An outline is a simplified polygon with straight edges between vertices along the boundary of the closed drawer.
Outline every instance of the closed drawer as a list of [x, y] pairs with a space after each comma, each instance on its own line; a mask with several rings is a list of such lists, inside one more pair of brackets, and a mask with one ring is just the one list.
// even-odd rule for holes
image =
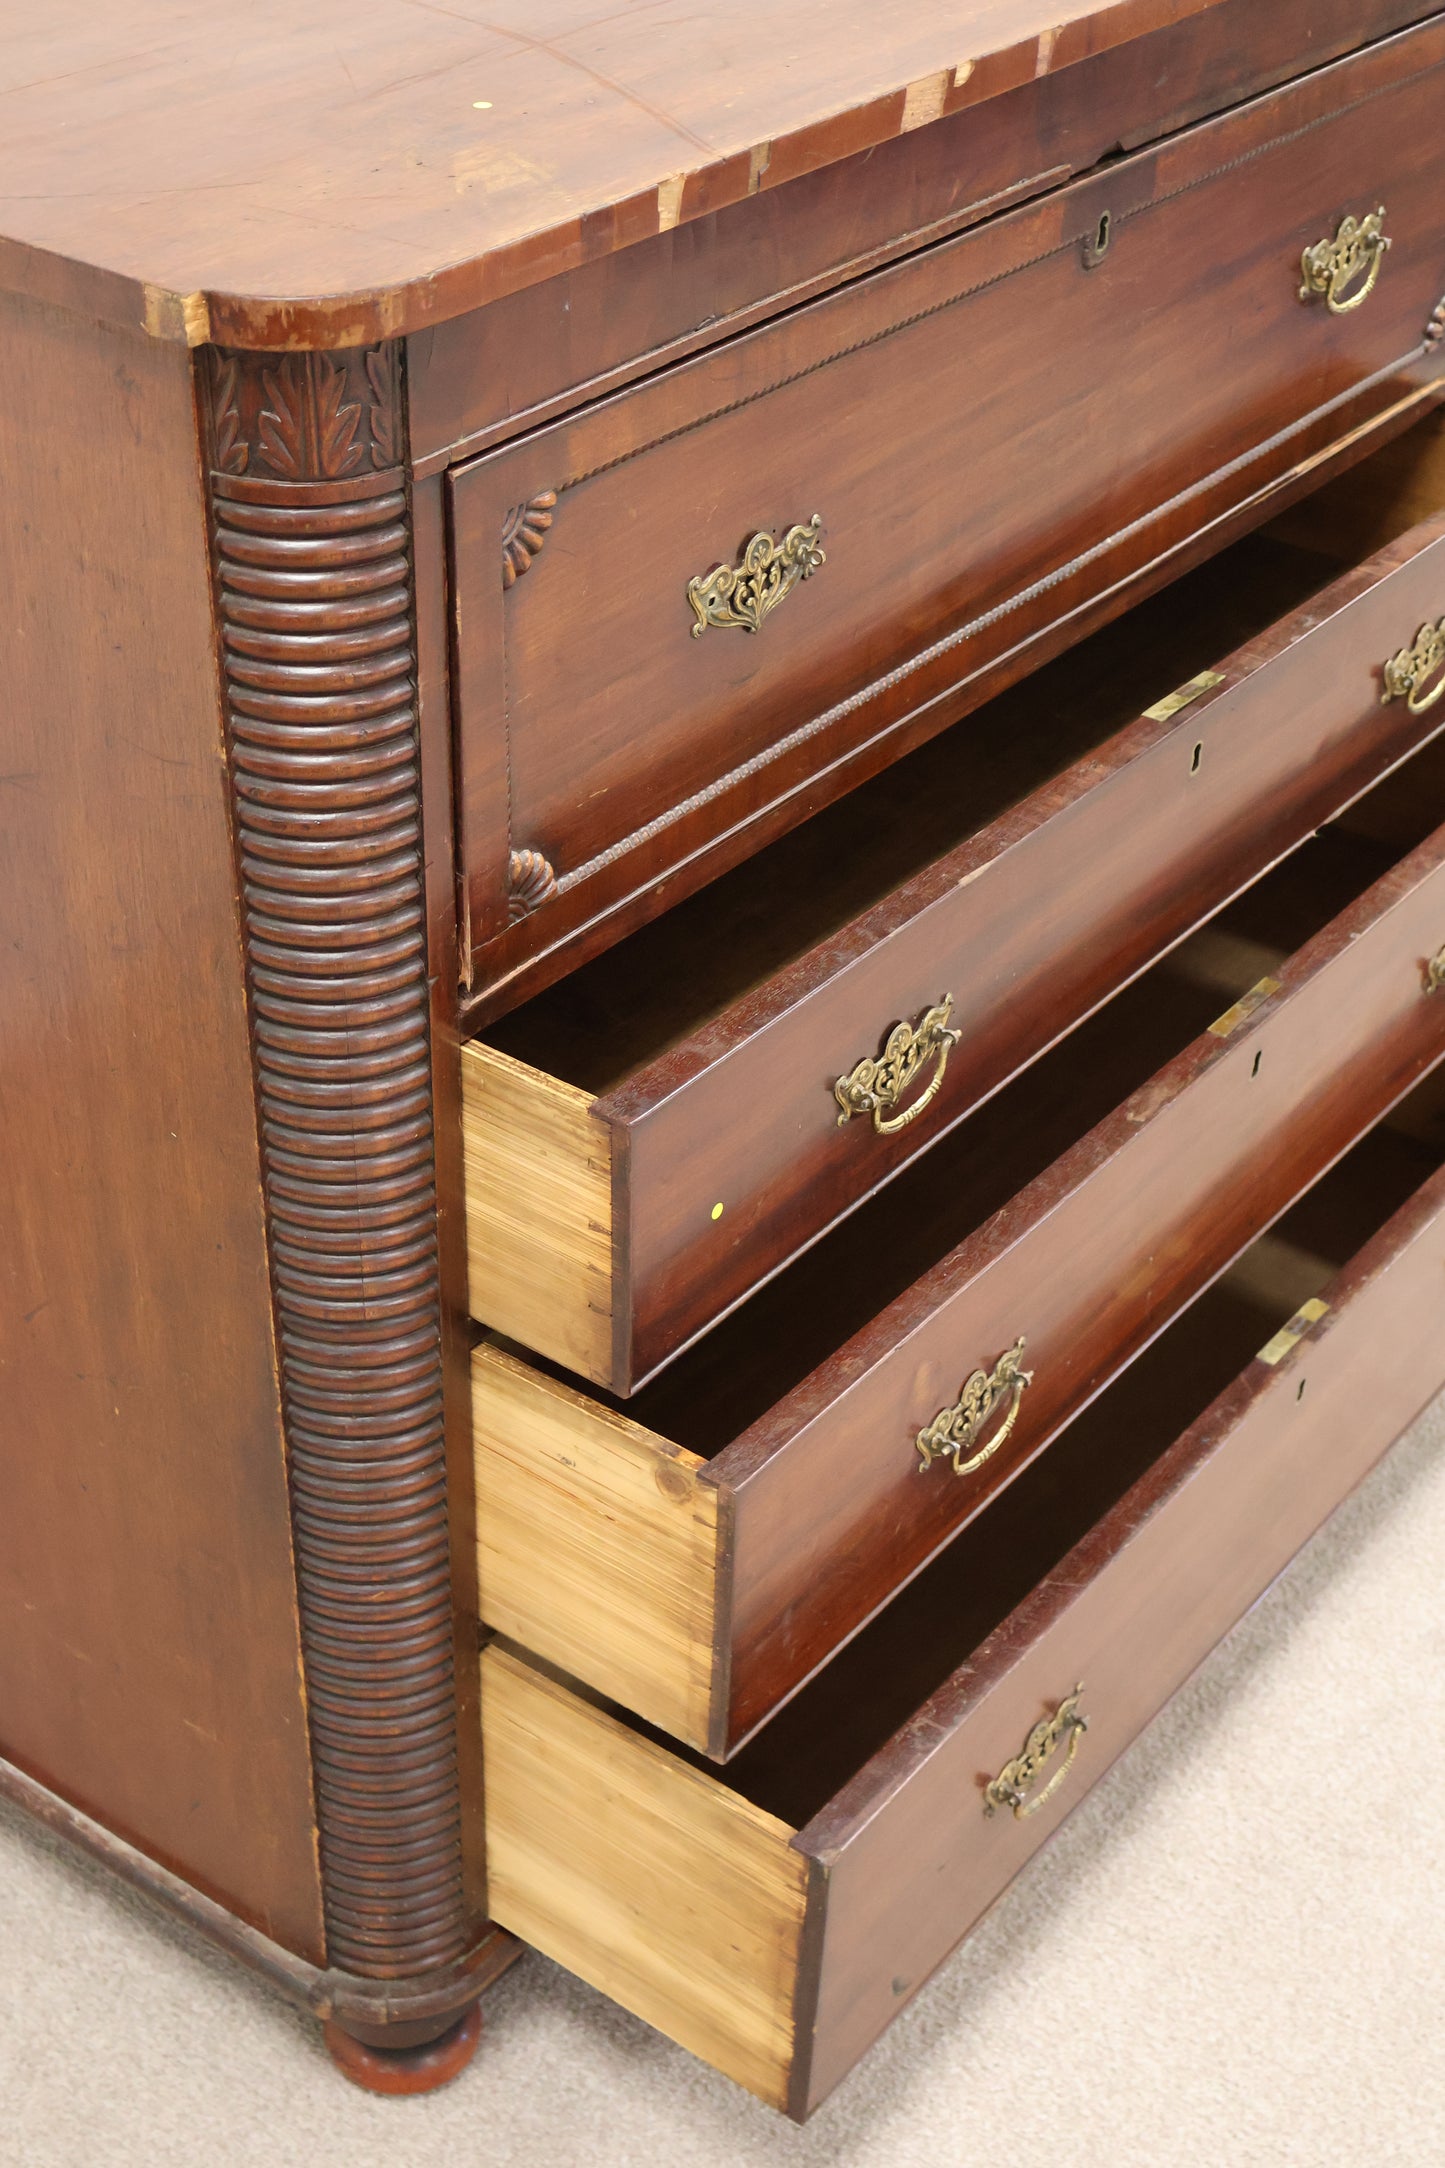
[[[685, 885], [748, 849], [760, 822], [795, 819], [1039, 658], [1029, 644], [1080, 630], [1091, 607], [1121, 608], [1132, 582], [1163, 577], [1181, 550], [1214, 546], [1220, 528], [1435, 372], [1431, 318], [1445, 286], [1445, 241], [1439, 230], [1445, 27], [1436, 20], [846, 288], [452, 474], [463, 859], [473, 987], [496, 989], [601, 929], [609, 914], [656, 909], [658, 880]], [[1322, 296], [1302, 303], [1302, 253], [1384, 206], [1391, 251], [1364, 304], [1335, 314]], [[716, 575], [740, 572], [756, 536], [754, 571], [725, 598]]]
[[785, 171], [774, 145], [759, 190], [696, 218], [689, 186], [680, 224], [412, 335], [407, 350], [408, 427], [413, 460], [425, 467], [480, 450], [519, 423], [548, 422], [563, 404], [642, 375], [779, 310], [779, 295], [793, 304], [1069, 179], [1119, 148], [1155, 140], [1423, 17], [1429, 0], [1277, 0], [1263, 13], [1254, 0], [1218, 0], [1150, 34], [1064, 64], [1056, 43], [1048, 73], [1034, 75], [1034, 49], [1013, 56], [1023, 74], [1011, 96], [989, 69], [966, 71], [947, 93], [948, 116], [810, 172]]
[[475, 1350], [473, 1383], [483, 1620], [687, 1742], [725, 1759], [916, 1570], [1025, 1468], [1106, 1382], [1445, 1052], [1445, 827], [1399, 857], [1400, 846], [1445, 814], [1445, 748], [1437, 742], [1165, 958], [627, 1405], [598, 1400], [490, 1341]]
[[[1369, 1140], [1169, 1332], [966, 1537], [945, 1554], [720, 1778], [498, 1643], [482, 1655], [491, 1908], [498, 1920], [798, 2119], [820, 2102], [1097, 1779], [1444, 1381], [1445, 1177], [1436, 1171], [1381, 1229], [1380, 1222], [1441, 1153], [1439, 1105], [1430, 1149], [1388, 1132]], [[1329, 1262], [1364, 1243], [1331, 1285]]]
[[[1352, 563], [1351, 539], [1445, 501], [1445, 435], [1434, 418], [1344, 479], [1338, 505], [1301, 508], [1309, 548], [1259, 535], [1239, 544], [498, 1025], [463, 1051], [468, 1231], [475, 1317], [615, 1393], [630, 1394], [769, 1276], [937, 1140], [1023, 1066], [1445, 721], [1445, 706], [1382, 698], [1385, 661], [1445, 612], [1445, 521], [1427, 522]], [[918, 1067], [894, 1103], [872, 1068], [900, 1026]]]

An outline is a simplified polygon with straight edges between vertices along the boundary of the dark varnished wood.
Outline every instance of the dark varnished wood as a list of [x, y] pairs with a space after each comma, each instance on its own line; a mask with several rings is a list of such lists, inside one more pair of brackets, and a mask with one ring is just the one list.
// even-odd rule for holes
[[[352, 346], [414, 330], [751, 197], [1173, 24], [1207, 18], [1221, 0], [926, 0], [887, 22], [861, 0], [797, 0], [782, 19], [771, 0], [739, 0], [728, 16], [727, 65], [719, 66], [692, 17], [633, 0], [600, 12], [579, 0], [419, 8], [401, 0], [320, 0], [302, 17], [266, 17], [228, 40], [183, 0], [127, 0], [124, 8], [67, 10], [15, 20], [0, 42], [7, 125], [0, 151], [0, 262], [7, 285], [171, 339], [261, 347]], [[1359, 38], [1428, 10], [1358, 0]], [[1300, 65], [1320, 50], [1309, 31], [1300, 33]], [[1245, 18], [1240, 43], [1268, 43]]]
[[[673, 837], [665, 832], [636, 869], [640, 877], [616, 905], [552, 948], [543, 950], [502, 981], [461, 993], [460, 1011], [464, 1032], [474, 1033], [672, 906], [921, 745], [984, 701], [995, 697], [1229, 545], [1300, 505], [1362, 460], [1438, 412], [1441, 394], [1434, 381], [1410, 387], [1381, 412], [1372, 394], [1356, 395], [1341, 412], [1341, 434], [1241, 501], [1211, 512], [1199, 527], [1101, 595], [1073, 595], [1058, 617], [979, 672], [964, 693], [940, 697], [839, 760], [819, 777], [798, 757], [777, 762], [781, 792], [730, 829], [717, 834], [707, 804], [682, 815], [675, 828], [687, 855], [674, 863]], [[1425, 354], [1432, 356], [1445, 332], [1444, 304]], [[665, 870], [654, 880], [645, 870], [654, 856]]]
[[[716, 1486], [726, 1539], [709, 1751], [725, 1759], [935, 1551], [1009, 1486], [1088, 1400], [1445, 1052], [1445, 1011], [1426, 990], [1425, 964], [1445, 937], [1445, 830], [1390, 866], [1399, 844], [1327, 831], [1099, 1013], [628, 1404], [627, 1413], [654, 1433], [711, 1458], [701, 1480]], [[959, 1479], [943, 1464], [920, 1476], [914, 1434], [952, 1401], [975, 1366], [987, 1370], [1022, 1333], [1033, 1378], [1011, 1436], [977, 1472]], [[1398, 809], [1416, 836], [1441, 808], [1442, 764], [1429, 749]], [[1188, 1041], [1267, 970], [1275, 987], [1252, 996], [1237, 1024]]]
[[385, 345], [340, 356], [211, 354], [203, 377], [229, 754], [289, 1469], [328, 1945], [333, 1960], [366, 1977], [409, 1976], [458, 1964], [474, 1931], [463, 1888], [452, 1593], [443, 1426], [442, 1352], [416, 686], [417, 648], [399, 349]]
[[0, 946], [0, 1131], [6, 1141], [0, 1443], [0, 1749], [10, 1761], [273, 1940], [315, 1964], [325, 1960], [279, 1402], [270, 1327], [270, 1302], [189, 363], [185, 355], [8, 297], [0, 301], [1, 610], [5, 626], [0, 862], [5, 937]]
[[446, 585], [441, 483], [415, 483], [412, 492], [413, 567], [417, 615], [417, 690], [436, 1188], [444, 1425], [453, 1588], [458, 1779], [462, 1818], [463, 1875], [469, 1913], [479, 1922], [485, 1915], [484, 1791], [474, 1658], [477, 1609], [475, 1488], [468, 1460], [470, 1437], [470, 1348], [473, 1335], [467, 1315], [467, 1270], [462, 1170], [459, 1053], [455, 996], [458, 971]]
[[[933, 1143], [1036, 1054], [1438, 726], [1440, 716], [1380, 704], [1380, 664], [1445, 602], [1445, 541], [1438, 520], [1316, 591], [1329, 567], [1320, 557], [1254, 540], [1237, 547], [623, 945], [492, 1028], [491, 1043], [598, 1095], [594, 1117], [613, 1133], [613, 1390], [629, 1393], [839, 1217]], [[831, 1086], [901, 1018], [916, 1016], [948, 992], [963, 1039], [926, 1114], [891, 1139], [857, 1119], [840, 1130]], [[1207, 665], [1225, 682], [1166, 721], [1138, 711]]]
[[326, 2047], [339, 2071], [358, 2088], [387, 2097], [409, 2097], [434, 2091], [454, 2081], [473, 2059], [482, 2033], [482, 2013], [476, 2002], [438, 2038], [409, 2046], [380, 2046], [361, 2040], [354, 2029], [348, 2030], [332, 2020], [322, 2028]]
[[[893, 305], [908, 280], [928, 284], [964, 225], [988, 260], [1103, 206], [1139, 237], [1187, 167], [1189, 144], [1111, 157], [1427, 11], [1409, 0], [1284, 0], [1261, 25], [1244, 0], [937, 0], [888, 25], [852, 0], [732, 17], [730, 70], [699, 64], [696, 24], [628, 0], [610, 16], [567, 1], [528, 6], [524, 19], [400, 8], [392, 0], [219, 41], [173, 0], [0, 31], [6, 667], [17, 717], [0, 785], [14, 797], [5, 933], [12, 990], [0, 1106], [18, 1172], [6, 1249], [23, 1281], [0, 1355], [18, 1422], [0, 1532], [0, 1791], [185, 1915], [325, 2019], [338, 2059], [381, 2090], [441, 2083], [471, 2053], [470, 2006], [516, 1951], [483, 1919], [483, 1776], [473, 1668], [464, 1656], [477, 1596], [466, 1432], [455, 988], [473, 959], [457, 941], [449, 706], [476, 715], [469, 605], [449, 655], [448, 588], [466, 535], [446, 534], [448, 449], [537, 426], [536, 440], [651, 461], [701, 379], [749, 368], [763, 316], [776, 351], [807, 370], [825, 285], [869, 274], [839, 310], [881, 306], [854, 373], [873, 414], [908, 338], [903, 407], [920, 406], [924, 334]], [[1238, 416], [1204, 410], [1221, 349], [1192, 334], [1187, 382], [1145, 357], [1146, 407], [1171, 401], [1184, 464], [1149, 462], [1118, 488], [1078, 462], [1078, 498], [1014, 537], [970, 447], [973, 518], [1001, 539], [998, 563], [937, 575], [940, 536], [909, 506], [924, 572], [880, 590], [876, 622], [825, 586], [826, 647], [801, 687], [752, 685], [725, 719], [728, 759], [747, 760], [745, 710], [844, 701], [995, 602], [1015, 620], [959, 690], [951, 659], [886, 692], [822, 774], [811, 737], [727, 805], [709, 773], [687, 812], [699, 710], [675, 683], [676, 740], [647, 751], [660, 786], [657, 839], [587, 891], [565, 851], [509, 833], [497, 984], [467, 1015], [511, 1001], [920, 742], [994, 690], [1406, 425], [1435, 394], [1444, 315], [1432, 309], [1405, 340], [1414, 294], [1403, 228], [1376, 309], [1344, 329], [1325, 324], [1325, 360], [1270, 368], [1262, 389], [1240, 362]], [[997, 1201], [1088, 1122], [1051, 1070], [993, 1128]], [[578, 549], [553, 482], [528, 483], [494, 574], [531, 614], [549, 571]], [[1182, 980], [1148, 1026], [1136, 1006], [1123, 1076], [1097, 1033], [1082, 1065], [1100, 1112], [1184, 1036], [1201, 996]], [[593, 686], [564, 684], [569, 772], [552, 779], [585, 807], [597, 774], [577, 755]], [[1410, 222], [1412, 109], [1392, 103], [1393, 214]], [[1354, 863], [1406, 852], [1416, 838], [1394, 813], [1352, 830]], [[626, 398], [598, 404], [558, 434], [562, 405], [714, 349]], [[854, 2015], [821, 2018], [818, 2077], [838, 2041], [869, 2021], [869, 1982], [847, 1985]], [[1035, 322], [1067, 328], [1049, 268], [1019, 263]], [[883, 529], [918, 489], [895, 418]], [[1137, 546], [1118, 536], [1181, 481], [1194, 493]], [[1314, 160], [1331, 218], [1356, 185], [1348, 160]], [[1023, 444], [1031, 419], [1024, 364], [1015, 401], [986, 424]], [[461, 764], [486, 813], [500, 778], [494, 746]], [[737, 525], [705, 460], [683, 460], [712, 517]], [[799, 441], [844, 437], [851, 394], [813, 416]], [[1381, 48], [1358, 63], [1385, 82], [1422, 43]], [[1011, 585], [1061, 575], [1026, 625]], [[845, 1290], [855, 1326], [897, 1286]], [[1409, 1050], [1377, 1032], [1373, 1089]], [[793, 1624], [747, 1629], [798, 1662]], [[1157, 1317], [1216, 1255], [1202, 1241]], [[472, 894], [470, 935], [488, 932], [497, 895]], [[764, 1344], [745, 1389], [756, 1396], [780, 1363]], [[820, 1310], [793, 1355], [844, 1327]], [[421, 431], [408, 447], [406, 333]], [[1088, 182], [1034, 201], [1103, 154]], [[968, 326], [980, 366], [991, 347], [981, 315]], [[1338, 803], [1347, 762], [1309, 811]], [[820, 1575], [819, 1631], [839, 1622]]]
[[[878, 1755], [802, 1832], [798, 1843], [825, 1868], [827, 1903], [809, 2064], [797, 2074], [796, 2113], [815, 2106], [1097, 1778], [1439, 1389], [1445, 1374], [1438, 1328], [1445, 1247], [1445, 1184], [1437, 1173], [1323, 1293], [1330, 1311], [1275, 1368], [1256, 1360], [1202, 1415]], [[1034, 1819], [982, 1818], [981, 1789], [1081, 1677], [1090, 1721], [1079, 1777]]]
[[[780, 1820], [807, 1864], [805, 1932], [796, 1962], [789, 2110], [800, 2121], [815, 2109], [1105, 1771], [1445, 1382], [1438, 1323], [1445, 1252], [1445, 1138], [1435, 1106], [1429, 1145], [1384, 1130], [1368, 1137], [1069, 1430], [1047, 1457], [866, 1631], [727, 1771], [726, 1789]], [[1019, 1753], [1030, 1730], [1080, 1684], [1088, 1726], [1067, 1779], [1036, 1815], [984, 1814], [986, 1785]], [[566, 1862], [563, 1906], [607, 1903], [605, 1867], [594, 1892]], [[697, 1843], [709, 1843], [708, 1823], [698, 1812]], [[1293, 1340], [1272, 1344], [1287, 1319]], [[675, 1794], [684, 1815], [696, 1793]]]
[[[1417, 0], [1276, 0], [1264, 14], [1251, 0], [1229, 0], [989, 97], [980, 96], [941, 119], [777, 185], [766, 172], [759, 191], [467, 314], [415, 333], [409, 344], [412, 457], [423, 472], [551, 417], [561, 405], [602, 392], [817, 292], [1058, 184], [1110, 155], [1181, 127], [1421, 18]], [[959, 94], [978, 87], [978, 69]]]
[[348, 2027], [356, 2039], [406, 2025], [424, 2035], [451, 2026], [456, 2008], [487, 1989], [521, 1953], [516, 1939], [495, 1926], [478, 1939], [460, 1966], [411, 1981], [369, 1979], [310, 1962], [257, 1931], [228, 1906], [208, 1896], [9, 1763], [0, 1761], [0, 1795], [76, 1853], [92, 1859], [184, 1926], [244, 1966], [287, 1999], [322, 2020]]
[[[990, 668], [1085, 604], [1094, 603], [1373, 414], [1434, 367], [1425, 336], [1445, 275], [1435, 224], [1435, 140], [1445, 28], [1427, 25], [941, 245], [454, 474], [461, 819], [471, 986], [500, 990], [633, 897], [694, 859], [701, 847], [769, 814], [804, 784], [813, 805], [839, 788], [838, 763], [905, 730], [935, 728], [983, 696]], [[724, 629], [689, 638], [688, 577], [733, 560], [752, 531], [782, 532], [819, 512], [829, 561], [754, 637]], [[1398, 242], [1369, 307], [1335, 318], [1298, 300], [1300, 236], [1321, 235], [1356, 196], [1388, 200]], [[523, 577], [501, 578], [503, 538], [530, 506], [549, 508]], [[1115, 238], [1094, 268], [1083, 243], [1107, 212]], [[518, 853], [547, 868], [540, 886], [515, 885]]]
[[[1423, 971], [1445, 908], [1445, 836], [1438, 836], [1276, 972], [1282, 986], [1228, 1040], [1206, 1038], [1158, 1076], [842, 1353], [832, 1378], [811, 1380], [740, 1442], [735, 1481], [732, 1734], [741, 1737], [774, 1706], [782, 1680], [805, 1675], [870, 1601], [883, 1602], [904, 1572], [1004, 1484], [1081, 1404], [1371, 1121], [1445, 1052], [1445, 1018], [1424, 991]], [[988, 1366], [1023, 1332], [1035, 1375], [1012, 1438], [974, 1478], [921, 1481], [897, 1444], [949, 1403], [974, 1365]], [[848, 1490], [824, 1480], [827, 1433], [836, 1424], [853, 1440]], [[779, 1539], [791, 1507], [809, 1526], [807, 1560]], [[868, 1559], [867, 1526], [888, 1530]]]

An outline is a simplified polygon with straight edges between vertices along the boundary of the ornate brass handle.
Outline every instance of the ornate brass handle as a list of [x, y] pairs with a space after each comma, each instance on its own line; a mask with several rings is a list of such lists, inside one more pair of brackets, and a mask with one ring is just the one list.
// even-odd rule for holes
[[[921, 1457], [919, 1473], [925, 1473], [936, 1460], [951, 1458], [955, 1475], [966, 1475], [981, 1466], [1001, 1448], [1016, 1423], [1023, 1394], [1035, 1374], [1020, 1367], [1026, 1340], [1024, 1335], [1001, 1357], [990, 1374], [978, 1368], [966, 1381], [956, 1402], [938, 1413], [931, 1422], [917, 1433], [915, 1443]], [[1007, 1414], [987, 1444], [965, 1459], [1005, 1398], [1009, 1401]]]
[[733, 627], [755, 634], [768, 614], [827, 561], [820, 545], [821, 519], [816, 512], [807, 524], [792, 526], [779, 544], [765, 530], [752, 535], [736, 567], [720, 566], [709, 574], [689, 579], [686, 595], [697, 620], [691, 634], [698, 639], [709, 627]]
[[[1029, 1733], [1023, 1749], [984, 1789], [984, 1814], [991, 1817], [998, 1808], [1009, 1806], [1017, 1819], [1026, 1819], [1041, 1809], [1067, 1778], [1089, 1719], [1079, 1713], [1077, 1705], [1084, 1689], [1081, 1682], [1066, 1696], [1052, 1716], [1041, 1720]], [[1066, 1756], [1041, 1790], [1030, 1797], [1028, 1792], [1066, 1738], [1068, 1743]]]
[[[833, 1083], [834, 1098], [841, 1109], [836, 1126], [843, 1127], [856, 1115], [871, 1115], [875, 1132], [888, 1135], [904, 1129], [926, 1109], [943, 1084], [949, 1052], [963, 1034], [948, 1025], [953, 1000], [950, 993], [912, 1024], [900, 1020], [889, 1030], [880, 1057], [866, 1057]], [[933, 1076], [924, 1092], [899, 1115], [891, 1113], [918, 1074], [931, 1061], [937, 1061]]]
[[1425, 968], [1426, 991], [1431, 994], [1445, 990], [1445, 945], [1429, 961]]
[[1325, 238], [1304, 250], [1301, 258], [1302, 282], [1299, 291], [1301, 301], [1308, 302], [1323, 296], [1330, 312], [1341, 315], [1361, 306], [1372, 292], [1391, 241], [1383, 232], [1384, 206], [1358, 220], [1351, 216], [1344, 217], [1333, 238]]
[[1411, 714], [1423, 714], [1445, 695], [1445, 616], [1436, 623], [1422, 626], [1413, 644], [1400, 650], [1383, 664], [1382, 705], [1403, 697]]

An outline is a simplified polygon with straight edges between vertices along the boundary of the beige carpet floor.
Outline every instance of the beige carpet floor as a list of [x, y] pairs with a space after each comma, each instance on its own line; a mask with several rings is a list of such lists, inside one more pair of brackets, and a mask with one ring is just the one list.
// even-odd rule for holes
[[805, 2131], [799, 2132], [578, 1983], [529, 1956], [488, 2001], [489, 2034], [469, 2072], [449, 2091], [418, 2102], [377, 2102], [334, 2075], [308, 2025], [224, 1962], [13, 1816], [0, 1821], [0, 2159], [11, 2168], [528, 2168], [964, 2168], [1236, 2168], [1445, 2167], [1445, 1402], [1433, 1409], [1202, 1670]]

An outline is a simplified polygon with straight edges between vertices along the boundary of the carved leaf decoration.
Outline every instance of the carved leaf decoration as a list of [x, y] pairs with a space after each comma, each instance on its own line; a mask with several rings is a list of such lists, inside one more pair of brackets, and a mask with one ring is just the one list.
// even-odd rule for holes
[[237, 368], [234, 358], [219, 354], [215, 356], [213, 374], [213, 425], [215, 470], [220, 473], [242, 474], [248, 465], [249, 446], [242, 440]]
[[263, 392], [268, 403], [260, 413], [257, 432], [259, 449], [275, 472], [288, 479], [301, 479], [304, 473], [304, 390], [297, 380], [297, 358], [289, 355], [277, 369], [263, 371]]
[[508, 588], [529, 569], [532, 562], [539, 554], [552, 524], [557, 498], [556, 491], [543, 491], [509, 510], [503, 523], [502, 546], [502, 580], [504, 589]]
[[380, 468], [399, 464], [396, 422], [396, 393], [389, 348], [374, 348], [366, 354], [365, 368], [372, 393], [371, 414], [371, 436], [376, 463]]
[[363, 459], [364, 447], [357, 440], [363, 410], [359, 404], [344, 402], [347, 380], [345, 369], [325, 355], [313, 355], [313, 380], [315, 393], [317, 441], [320, 471], [324, 478], [338, 478], [355, 471]]
[[558, 891], [554, 868], [541, 852], [531, 849], [511, 852], [509, 867], [509, 917], [514, 924]]

